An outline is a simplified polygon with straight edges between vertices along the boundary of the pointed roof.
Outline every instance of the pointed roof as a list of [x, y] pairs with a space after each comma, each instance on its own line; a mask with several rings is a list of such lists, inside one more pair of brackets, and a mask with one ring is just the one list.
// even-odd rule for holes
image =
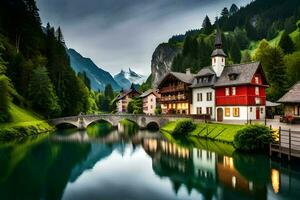
[[216, 34], [215, 43], [215, 50], [212, 52], [211, 57], [219, 56], [226, 57], [228, 56], [224, 53], [224, 52], [222, 48], [222, 38], [221, 33], [218, 27]]
[[146, 91], [139, 96], [142, 98], [149, 96], [151, 94], [153, 94], [157, 97], [159, 97], [158, 90], [156, 89], [150, 89]]
[[298, 82], [293, 86], [292, 87], [283, 97], [278, 100], [279, 103], [300, 103], [300, 81]]
[[221, 49], [222, 47], [222, 40], [221, 33], [219, 29], [218, 27], [215, 40], [215, 46], [217, 49]]
[[[218, 80], [215, 84], [215, 86], [226, 86], [235, 85], [250, 84], [255, 74], [261, 66], [260, 62], [251, 62], [253, 63], [239, 64], [225, 67], [221, 75]], [[236, 77], [234, 80], [230, 80], [230, 75], [234, 75], [235, 73]]]
[[170, 76], [170, 75], [185, 83], [192, 84], [194, 79], [195, 74], [189, 73], [172, 72], [171, 72], [168, 73], [159, 80], [157, 84], [158, 86], [159, 87], [162, 82], [166, 79], [166, 77]]

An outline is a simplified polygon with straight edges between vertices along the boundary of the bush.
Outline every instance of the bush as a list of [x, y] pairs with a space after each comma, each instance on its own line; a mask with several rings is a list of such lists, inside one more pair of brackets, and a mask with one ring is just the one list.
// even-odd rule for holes
[[194, 130], [195, 130], [196, 126], [191, 120], [182, 120], [177, 123], [175, 128], [172, 133], [177, 136], [186, 136], [191, 132]]
[[272, 134], [271, 130], [267, 127], [262, 125], [250, 125], [238, 131], [234, 138], [234, 142], [233, 140], [234, 145], [238, 150], [248, 152], [258, 151], [266, 149], [267, 145], [269, 145], [272, 141]]
[[162, 114], [162, 109], [160, 104], [157, 104], [155, 111], [155, 114], [158, 115]]

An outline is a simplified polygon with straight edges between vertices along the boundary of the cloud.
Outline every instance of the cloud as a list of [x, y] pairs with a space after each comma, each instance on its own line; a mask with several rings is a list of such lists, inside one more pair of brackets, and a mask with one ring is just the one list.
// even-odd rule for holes
[[158, 44], [167, 40], [174, 34], [184, 33], [186, 30], [200, 28], [203, 18], [207, 13], [213, 19], [220, 11], [225, 6], [229, 6], [233, 3], [239, 5], [243, 5], [251, 0], [100, 0], [90, 0], [86, 1], [78, 0], [38, 0], [38, 4], [43, 23], [49, 22], [56, 26], [61, 26], [68, 46], [74, 48], [85, 56], [92, 58], [98, 66], [114, 74], [120, 71], [121, 69], [130, 67], [137, 71], [146, 75], [150, 73], [151, 57], [153, 52]]

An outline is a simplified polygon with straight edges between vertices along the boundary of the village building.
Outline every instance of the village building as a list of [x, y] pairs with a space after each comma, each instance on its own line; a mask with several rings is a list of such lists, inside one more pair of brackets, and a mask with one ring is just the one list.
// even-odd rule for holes
[[155, 114], [155, 110], [157, 105], [157, 99], [160, 98], [160, 95], [157, 90], [153, 89], [150, 89], [145, 92], [141, 94], [140, 98], [142, 98], [143, 104], [143, 113], [148, 114], [146, 115], [151, 115]]
[[221, 75], [218, 80], [215, 84], [216, 104], [216, 111], [217, 121], [230, 120], [260, 120], [265, 119], [266, 111], [266, 92], [265, 90], [268, 85], [264, 72], [260, 63], [258, 62], [252, 62], [254, 63], [242, 64], [234, 65], [225, 67]]
[[140, 95], [138, 91], [137, 91], [133, 85], [132, 85], [130, 89], [126, 91], [122, 90], [124, 89], [121, 90], [119, 95], [116, 98], [116, 100], [117, 112], [122, 113], [128, 112], [127, 111], [128, 104], [132, 99], [132, 98], [137, 96]]
[[297, 82], [283, 97], [278, 100], [278, 102], [284, 104], [284, 117], [285, 119], [290, 118], [289, 120], [292, 122], [300, 121], [300, 82]]
[[161, 95], [159, 102], [161, 105], [163, 115], [164, 114], [191, 114], [191, 95], [189, 87], [190, 86], [192, 85], [194, 78], [194, 74], [191, 73], [190, 69], [186, 69], [186, 73], [170, 72], [164, 77], [162, 78], [158, 84], [158, 88]]

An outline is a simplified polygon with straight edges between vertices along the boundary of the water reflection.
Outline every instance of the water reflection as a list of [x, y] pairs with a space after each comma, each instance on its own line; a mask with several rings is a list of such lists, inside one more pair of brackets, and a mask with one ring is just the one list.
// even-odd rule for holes
[[118, 130], [113, 130], [108, 133], [104, 132], [102, 128], [93, 129], [93, 134], [84, 131], [68, 130], [58, 132], [49, 136], [45, 135], [13, 142], [0, 144], [0, 199], [120, 199], [266, 199], [293, 199], [300, 195], [300, 173], [297, 165], [287, 167], [276, 162], [270, 161], [265, 155], [248, 155], [236, 153], [230, 145], [191, 138], [187, 141], [181, 141], [175, 140], [169, 136], [138, 129], [131, 124], [119, 125]]

